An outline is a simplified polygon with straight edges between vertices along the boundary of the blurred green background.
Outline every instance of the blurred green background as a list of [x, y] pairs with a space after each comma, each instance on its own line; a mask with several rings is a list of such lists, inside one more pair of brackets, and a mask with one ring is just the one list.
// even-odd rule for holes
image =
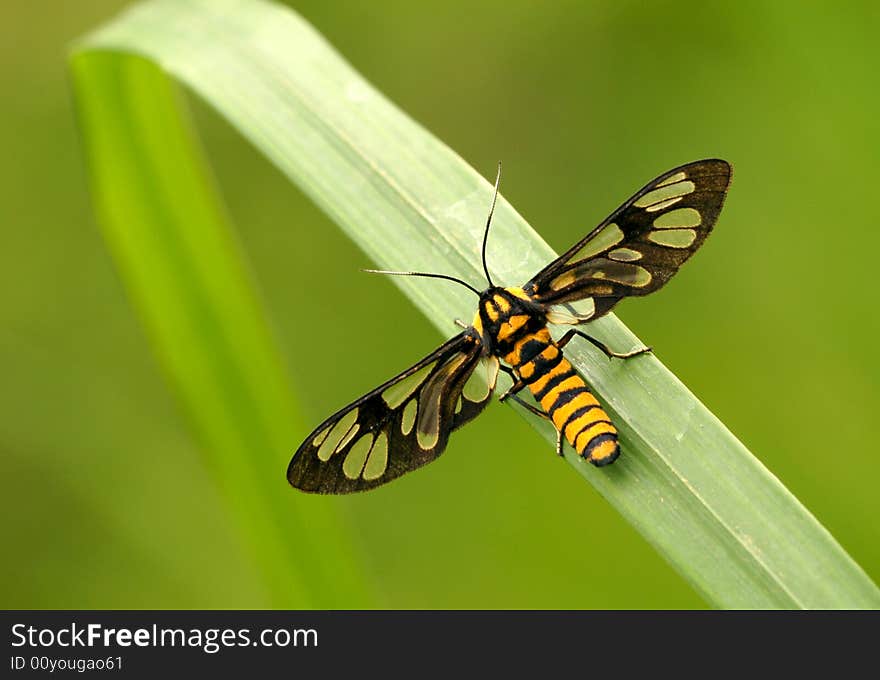
[[[652, 176], [678, 164], [709, 155], [727, 158], [736, 170], [726, 210], [706, 247], [661, 294], [621, 305], [617, 313], [823, 523], [876, 582], [880, 577], [880, 470], [876, 279], [871, 255], [880, 245], [877, 204], [880, 97], [878, 90], [880, 8], [869, 2], [830, 7], [820, 3], [466, 2], [323, 3], [292, 2], [369, 80], [487, 176], [499, 157], [505, 162], [504, 194], [552, 246], [562, 251]], [[3, 232], [0, 254], [0, 446], [3, 456], [1, 606], [12, 608], [265, 607], [265, 589], [121, 287], [92, 215], [66, 70], [69, 43], [128, 4], [119, 0], [5, 4], [0, 12], [0, 72], [6, 96], [0, 114]], [[547, 448], [526, 422], [496, 405], [458, 434], [443, 461], [373, 493], [351, 498], [314, 500], [341, 508], [378, 607], [688, 608], [706, 605], [643, 540]], [[310, 422], [315, 422], [426, 353], [442, 339], [390, 283], [357, 272], [371, 263], [318, 210], [212, 112], [193, 99], [196, 120]], [[316, 345], [323, 360], [315, 361], [312, 325], [330, 332]]]

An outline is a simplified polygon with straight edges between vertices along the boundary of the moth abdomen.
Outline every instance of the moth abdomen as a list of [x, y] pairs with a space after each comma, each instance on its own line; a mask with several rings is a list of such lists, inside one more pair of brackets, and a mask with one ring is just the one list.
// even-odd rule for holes
[[545, 327], [539, 332], [521, 337], [515, 347], [504, 358], [515, 370], [559, 431], [580, 456], [597, 466], [610, 465], [619, 455], [617, 431], [607, 414], [590, 391], [582, 377], [578, 374], [553, 341], [548, 331]]

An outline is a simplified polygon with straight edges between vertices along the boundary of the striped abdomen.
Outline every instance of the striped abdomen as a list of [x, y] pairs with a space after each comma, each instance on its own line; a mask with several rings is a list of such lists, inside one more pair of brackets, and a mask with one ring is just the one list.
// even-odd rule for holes
[[548, 330], [544, 328], [517, 339], [512, 350], [504, 358], [516, 371], [549, 416], [556, 427], [579, 454], [595, 465], [600, 466], [610, 464], [620, 455], [616, 429], [583, 380], [563, 356], [561, 351], [555, 344]]

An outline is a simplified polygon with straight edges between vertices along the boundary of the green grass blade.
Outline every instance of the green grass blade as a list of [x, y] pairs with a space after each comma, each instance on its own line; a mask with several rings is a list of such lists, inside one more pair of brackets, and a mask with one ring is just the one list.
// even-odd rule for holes
[[328, 509], [290, 491], [283, 474], [293, 445], [304, 430], [278, 354], [219, 201], [213, 190], [182, 108], [178, 90], [165, 74], [143, 58], [86, 50], [74, 56], [73, 71], [98, 218], [131, 295], [151, 335], [154, 346], [191, 419], [253, 555], [265, 578], [266, 601], [253, 606], [294, 607], [346, 607], [369, 604], [371, 596], [356, 571], [345, 533]]
[[[381, 268], [439, 270], [477, 283], [482, 279], [479, 263], [480, 232], [491, 194], [491, 186], [458, 156], [396, 108], [357, 73], [307, 24], [289, 10], [255, 0], [209, 0], [185, 2], [157, 0], [140, 5], [85, 40], [74, 63], [80, 93], [105, 59], [119, 72], [130, 67], [135, 88], [161, 76], [130, 54], [139, 54], [198, 93], [308, 194]], [[620, 427], [624, 454], [614, 466], [597, 471], [570, 454], [567, 460], [715, 607], [805, 608], [880, 607], [880, 591], [822, 526], [740, 442], [653, 356], [613, 363], [573, 342], [565, 351], [586, 375]], [[500, 199], [493, 228], [490, 266], [496, 282], [522, 284], [555, 254], [504, 199]], [[397, 284], [447, 336], [452, 330], [450, 320], [473, 307], [473, 296], [454, 287], [439, 289], [416, 280], [396, 279]], [[612, 315], [590, 325], [592, 332], [619, 350], [634, 347], [638, 340]], [[117, 92], [130, 118], [145, 118], [134, 95]], [[136, 244], [121, 260], [124, 269], [136, 269]], [[265, 427], [284, 414], [267, 407]], [[131, 189], [115, 186], [111, 176], [103, 180], [109, 193]], [[197, 163], [189, 152], [176, 160], [184, 166]], [[255, 381], [253, 399], [267, 401]], [[169, 322], [166, 331], [172, 338], [177, 325]], [[152, 316], [163, 312], [158, 299]], [[168, 266], [156, 252], [157, 266]], [[647, 178], [633, 177], [634, 188]], [[267, 400], [278, 399], [278, 389]]]

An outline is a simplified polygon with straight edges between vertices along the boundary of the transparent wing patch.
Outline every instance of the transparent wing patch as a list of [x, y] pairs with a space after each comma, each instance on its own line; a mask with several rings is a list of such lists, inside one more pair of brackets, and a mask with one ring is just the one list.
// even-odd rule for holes
[[546, 317], [549, 323], [557, 324], [576, 325], [587, 322], [595, 316], [596, 308], [595, 302], [591, 296], [583, 299], [571, 301], [549, 306], [546, 311]]

